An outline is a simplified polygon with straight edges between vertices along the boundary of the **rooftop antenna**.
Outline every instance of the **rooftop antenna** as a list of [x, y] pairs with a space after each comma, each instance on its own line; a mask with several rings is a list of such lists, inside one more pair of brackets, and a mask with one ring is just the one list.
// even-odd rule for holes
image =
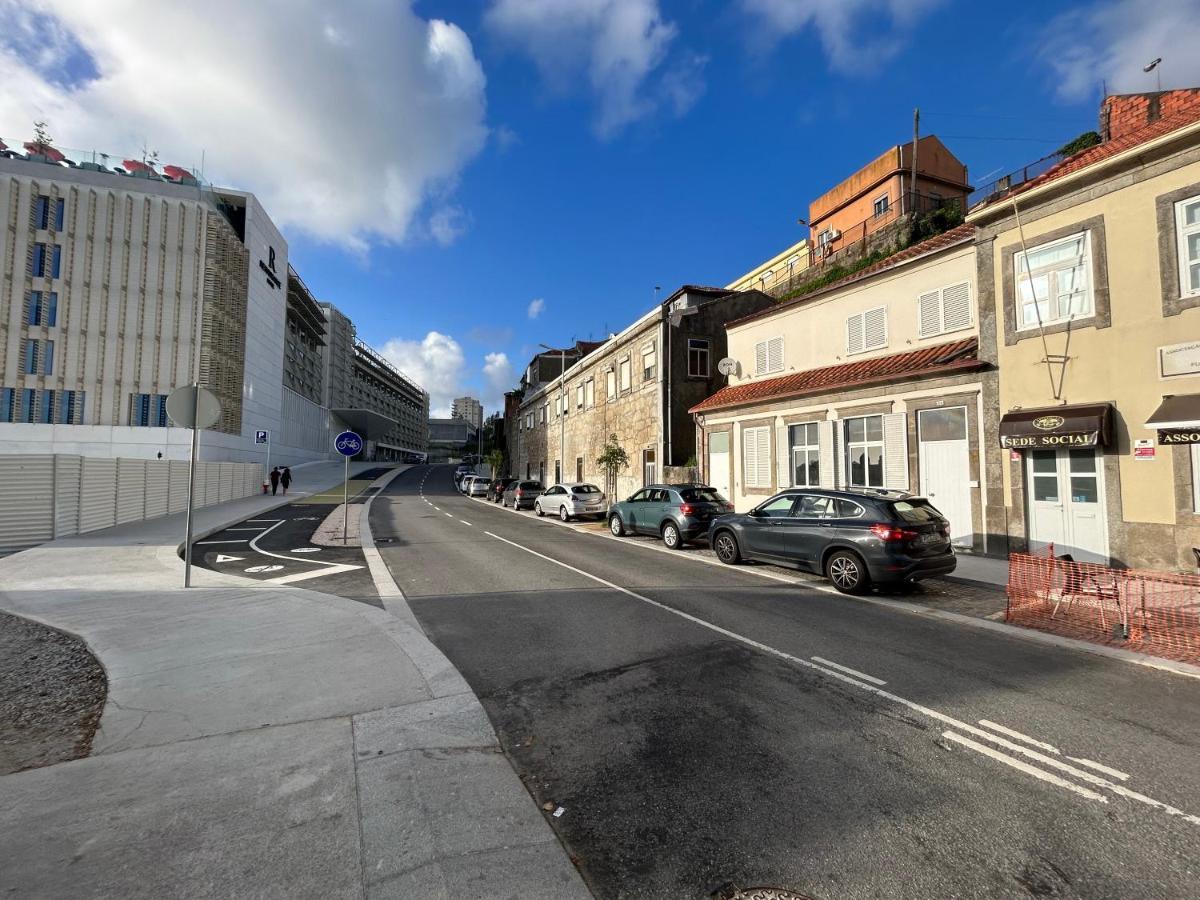
[[1158, 68], [1162, 62], [1162, 57], [1157, 57], [1142, 68], [1145, 73], [1155, 72], [1156, 78], [1156, 91], [1161, 92], [1161, 73]]

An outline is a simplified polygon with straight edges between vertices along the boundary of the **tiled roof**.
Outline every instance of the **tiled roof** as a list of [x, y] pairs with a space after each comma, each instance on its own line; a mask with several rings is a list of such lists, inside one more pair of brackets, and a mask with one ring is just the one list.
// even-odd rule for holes
[[1038, 176], [1017, 186], [996, 200], [991, 201], [985, 206], [990, 206], [1000, 200], [1005, 200], [1062, 177], [1090, 166], [1200, 120], [1200, 104], [1195, 104], [1163, 117], [1139, 129], [1131, 131], [1079, 152], [1065, 159]]
[[954, 342], [932, 346], [909, 352], [805, 371], [747, 383], [727, 386], [689, 410], [694, 413], [829, 392], [873, 384], [911, 379], [982, 367], [977, 355], [978, 341], [975, 336]]
[[844, 286], [898, 266], [925, 255], [943, 250], [972, 239], [976, 228], [969, 224], [963, 224], [908, 247], [816, 290], [779, 303], [774, 306], [726, 323], [727, 328], [776, 314], [780, 311], [809, 301]]

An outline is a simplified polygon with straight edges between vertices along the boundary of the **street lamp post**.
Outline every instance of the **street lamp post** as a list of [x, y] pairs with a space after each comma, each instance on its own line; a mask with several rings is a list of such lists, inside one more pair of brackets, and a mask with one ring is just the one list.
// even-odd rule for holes
[[[564, 390], [565, 386], [565, 349], [559, 347], [560, 359], [560, 394], [559, 398], [560, 440], [559, 468], [556, 480], [562, 481], [562, 476], [565, 465], [565, 429], [566, 407]], [[540, 346], [552, 352], [556, 349], [540, 342]]]

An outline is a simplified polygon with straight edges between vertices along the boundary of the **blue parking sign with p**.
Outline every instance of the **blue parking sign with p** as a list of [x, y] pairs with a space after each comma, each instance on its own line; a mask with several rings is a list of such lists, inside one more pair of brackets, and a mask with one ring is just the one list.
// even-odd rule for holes
[[269, 442], [269, 432], [265, 430], [257, 430], [255, 433], [255, 444], [265, 444]]

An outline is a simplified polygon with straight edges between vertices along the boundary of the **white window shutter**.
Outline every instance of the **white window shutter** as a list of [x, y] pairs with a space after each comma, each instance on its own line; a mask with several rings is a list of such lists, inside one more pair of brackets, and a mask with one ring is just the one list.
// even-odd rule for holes
[[757, 435], [754, 429], [743, 428], [742, 467], [744, 487], [748, 488], [757, 486], [758, 480], [756, 471], [757, 457]]
[[948, 331], [962, 329], [970, 326], [972, 321], [971, 302], [969, 284], [965, 282], [960, 284], [945, 288], [942, 292], [942, 302], [944, 325], [943, 330]]
[[758, 460], [756, 468], [759, 478], [759, 487], [771, 487], [770, 427], [762, 427], [758, 429]]
[[836, 432], [838, 421], [822, 421], [818, 425], [819, 459], [819, 486], [826, 488], [837, 488], [836, 470], [837, 450]]
[[781, 420], [777, 420], [775, 431], [776, 465], [777, 474], [776, 485], [778, 489], [792, 486], [794, 474], [791, 469], [791, 452], [788, 437], [788, 428]]
[[756, 374], [761, 374], [769, 370], [767, 342], [763, 341], [755, 344], [755, 370]]
[[859, 315], [851, 316], [847, 321], [847, 353], [856, 353], [860, 352], [864, 349], [863, 332], [863, 315]]
[[886, 347], [888, 342], [886, 308], [878, 308], [864, 313], [864, 348], [870, 349]]
[[938, 290], [933, 292], [921, 295], [918, 300], [919, 306], [919, 336], [924, 337], [940, 333], [942, 329], [941, 316], [941, 305]]
[[905, 491], [909, 490], [909, 471], [907, 425], [907, 415], [903, 413], [883, 415], [885, 463], [884, 482], [886, 488]]
[[768, 371], [775, 372], [783, 370], [783, 337], [778, 337], [772, 339], [767, 342], [767, 357]]

